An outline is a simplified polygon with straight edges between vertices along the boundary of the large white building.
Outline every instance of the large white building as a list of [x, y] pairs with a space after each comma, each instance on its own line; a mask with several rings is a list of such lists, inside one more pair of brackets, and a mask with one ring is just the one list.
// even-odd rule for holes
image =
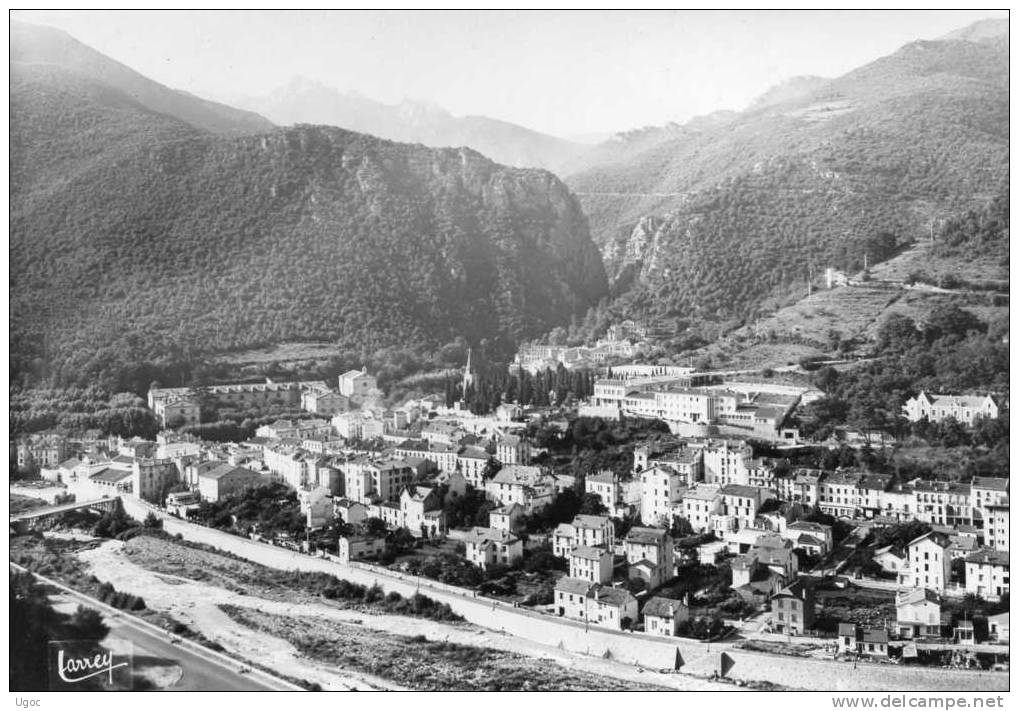
[[922, 391], [918, 396], [909, 399], [903, 407], [904, 415], [912, 422], [924, 420], [939, 422], [950, 417], [970, 426], [978, 415], [994, 419], [998, 417], [998, 407], [990, 395], [983, 396], [947, 395], [930, 395]]

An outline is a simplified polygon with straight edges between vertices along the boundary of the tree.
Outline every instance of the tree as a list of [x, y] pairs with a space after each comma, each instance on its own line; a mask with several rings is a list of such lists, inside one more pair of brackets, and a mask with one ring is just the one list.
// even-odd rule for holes
[[161, 530], [163, 527], [163, 520], [156, 516], [154, 512], [149, 512], [142, 524], [145, 529], [157, 529]]
[[384, 521], [376, 517], [372, 517], [365, 520], [363, 524], [366, 534], [370, 536], [385, 536], [387, 533], [387, 527]]
[[102, 614], [91, 608], [79, 605], [76, 611], [70, 619], [69, 626], [74, 629], [76, 638], [91, 640], [100, 640], [106, 637], [110, 628], [104, 623]]

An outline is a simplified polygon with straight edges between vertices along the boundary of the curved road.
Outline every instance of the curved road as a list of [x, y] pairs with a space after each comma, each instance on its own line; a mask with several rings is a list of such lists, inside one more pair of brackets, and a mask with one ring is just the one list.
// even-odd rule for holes
[[[241, 669], [249, 669], [245, 664], [186, 640], [173, 643], [174, 636], [129, 614], [120, 611], [51, 579], [32, 573], [37, 580], [59, 589], [62, 596], [100, 612], [110, 630], [110, 636], [131, 642], [135, 657], [148, 656], [178, 664], [183, 670], [182, 679], [165, 690], [178, 691], [257, 691], [304, 690], [299, 687], [256, 669], [241, 673]], [[12, 563], [12, 567], [24, 572], [30, 572]]]

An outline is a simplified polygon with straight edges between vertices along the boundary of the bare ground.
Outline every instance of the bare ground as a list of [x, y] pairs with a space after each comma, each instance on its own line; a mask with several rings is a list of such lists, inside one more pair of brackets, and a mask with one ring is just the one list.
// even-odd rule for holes
[[[288, 676], [318, 683], [325, 689], [388, 689], [404, 687], [388, 679], [352, 668], [315, 661], [285, 639], [251, 629], [224, 612], [223, 605], [250, 611], [261, 618], [274, 615], [286, 619], [303, 618], [314, 625], [342, 624], [382, 635], [424, 636], [426, 640], [450, 642], [486, 650], [501, 650], [566, 668], [564, 675], [586, 674], [600, 679], [601, 686], [588, 688], [607, 688], [610, 683], [623, 684], [614, 688], [638, 689], [649, 685], [686, 690], [706, 690], [720, 688], [717, 684], [685, 675], [644, 671], [626, 664], [581, 655], [464, 623], [446, 623], [400, 615], [376, 614], [349, 608], [307, 595], [261, 595], [257, 585], [242, 585], [224, 580], [226, 567], [236, 566], [241, 578], [256, 571], [254, 565], [179, 545], [169, 540], [140, 537], [126, 543], [111, 541], [78, 555], [96, 576], [122, 590], [143, 597], [149, 609], [160, 610], [199, 631], [237, 656], [252, 660]], [[176, 571], [192, 574], [200, 567], [206, 571], [209, 581], [197, 581], [170, 571], [176, 565]], [[125, 545], [130, 546], [130, 555], [124, 552]], [[409, 655], [414, 647], [403, 647]]]

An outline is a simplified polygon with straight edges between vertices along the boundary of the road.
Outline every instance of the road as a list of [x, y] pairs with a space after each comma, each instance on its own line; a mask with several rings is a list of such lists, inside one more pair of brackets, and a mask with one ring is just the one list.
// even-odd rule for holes
[[[249, 668], [242, 662], [231, 661], [227, 657], [187, 641], [174, 643], [170, 634], [63, 585], [58, 582], [36, 574], [36, 579], [60, 589], [60, 597], [75, 604], [81, 604], [101, 612], [110, 631], [110, 636], [131, 642], [136, 660], [140, 657], [152, 657], [165, 662], [173, 662], [183, 669], [183, 678], [166, 690], [181, 691], [254, 691], [301, 690], [295, 686], [258, 670], [241, 673], [240, 668]], [[11, 563], [14, 568], [24, 569]]]

